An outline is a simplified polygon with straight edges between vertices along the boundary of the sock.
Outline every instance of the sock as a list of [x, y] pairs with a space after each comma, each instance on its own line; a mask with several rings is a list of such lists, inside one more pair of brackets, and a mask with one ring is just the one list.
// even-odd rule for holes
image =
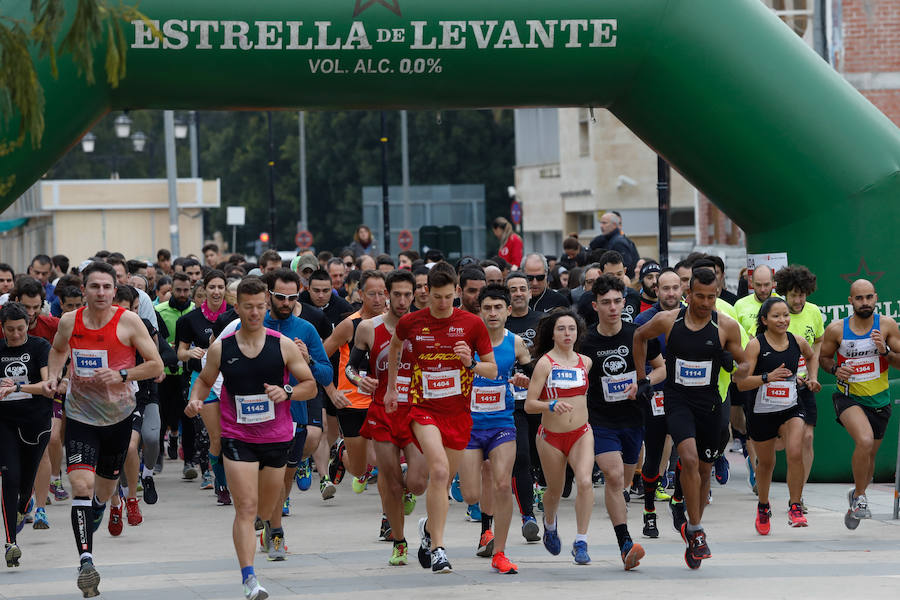
[[545, 530], [550, 531], [556, 531], [556, 523], [555, 520], [552, 524], [547, 522], [545, 518], [544, 520], [544, 524]]
[[660, 477], [658, 473], [654, 478], [650, 479], [642, 475], [644, 490], [644, 509], [648, 512], [653, 512], [655, 509], [655, 500], [656, 490], [660, 481]]
[[95, 495], [91, 501], [91, 506], [94, 510], [99, 511], [103, 511], [106, 507], [106, 503], [101, 503]]
[[397, 540], [393, 540], [393, 546], [396, 546], [402, 543], [406, 545], [406, 541], [404, 537], [403, 539]]
[[758, 510], [767, 511], [771, 508], [769, 503], [762, 504], [764, 503], [758, 503]]
[[84, 552], [79, 556], [79, 561], [83, 563], [86, 559], [92, 561], [93, 557], [93, 555], [89, 552]]
[[270, 537], [274, 538], [277, 535], [281, 537], [284, 537], [284, 532], [282, 527], [278, 527], [280, 528], [271, 528], [270, 533]]
[[142, 472], [142, 477], [145, 478], [149, 477], [153, 477], [154, 473], [152, 468], [149, 468], [145, 465]]
[[683, 491], [681, 484], [680, 478], [681, 474], [681, 467], [680, 460], [676, 462], [675, 475], [675, 483], [673, 495], [673, 499], [677, 502], [682, 502], [684, 498]]
[[686, 532], [689, 533], [694, 533], [694, 532], [702, 530], [702, 526], [698, 525], [691, 524], [689, 521], [686, 526]]
[[487, 531], [491, 529], [492, 526], [493, 516], [482, 512], [482, 516], [481, 523], [482, 529], [481, 533], [483, 534]]
[[215, 484], [217, 489], [222, 489], [227, 488], [227, 481], [223, 462], [221, 459], [221, 455], [215, 455], [209, 452], [209, 460], [215, 479]]
[[575, 542], [583, 542], [587, 543], [587, 534], [576, 534], [575, 538]]
[[246, 580], [249, 575], [255, 575], [254, 567], [252, 566], [242, 567], [241, 570], [242, 583]]
[[627, 524], [614, 525], [614, 529], [620, 550], [622, 549], [627, 541], [631, 541], [630, 535], [628, 531]]
[[85, 497], [80, 496], [73, 498], [71, 509], [71, 522], [77, 548], [79, 554], [92, 552], [92, 539], [93, 533], [92, 529], [93, 515], [92, 501]]

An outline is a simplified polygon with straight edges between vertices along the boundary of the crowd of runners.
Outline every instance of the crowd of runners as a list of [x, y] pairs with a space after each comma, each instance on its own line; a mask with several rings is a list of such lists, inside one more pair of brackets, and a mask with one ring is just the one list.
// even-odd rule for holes
[[[551, 266], [542, 254], [524, 255], [520, 265], [464, 258], [454, 267], [435, 253], [422, 259], [412, 251], [393, 258], [303, 253], [287, 263], [271, 250], [251, 264], [238, 254], [226, 258], [210, 243], [199, 257], [175, 258], [161, 249], [154, 264], [103, 251], [72, 268], [65, 257], [36, 256], [23, 275], [0, 263], [0, 459], [6, 564], [16, 568], [31, 540], [16, 540], [28, 522], [37, 530], [50, 528], [45, 504], [70, 500], [78, 585], [85, 598], [99, 595], [100, 574], [94, 562], [95, 533], [105, 524], [111, 537], [142, 523], [141, 502], [150, 506], [166, 493], [154, 480], [167, 457], [182, 461], [182, 477], [214, 492], [217, 504], [234, 506], [233, 540], [246, 599], [268, 598], [253, 569], [258, 547], [273, 562], [287, 559], [284, 518], [304, 502], [329, 502], [337, 493], [360, 493], [376, 482], [382, 506], [371, 506], [373, 528], [391, 545], [389, 565], [408, 565], [409, 534], [420, 566], [439, 574], [453, 571], [444, 541], [450, 498], [466, 503], [468, 519], [482, 523], [472, 550], [500, 574], [518, 573], [507, 546], [511, 529], [555, 555], [569, 548], [575, 564], [590, 564], [588, 535], [596, 487], [601, 487], [624, 569], [637, 568], [646, 551], [628, 528], [627, 503], [643, 501], [641, 538], [660, 536], [657, 506], [669, 506], [672, 525], [685, 542], [684, 561], [693, 570], [713, 555], [701, 520], [711, 498], [710, 481], [728, 482], [728, 447], [745, 455], [758, 510], [746, 518], [760, 535], [769, 535], [775, 514], [790, 527], [808, 526], [802, 490], [811, 470], [820, 372], [835, 375], [834, 416], [855, 442], [845, 526], [854, 530], [870, 513], [865, 495], [891, 412], [887, 369], [900, 367], [900, 332], [894, 320], [878, 313], [874, 285], [861, 278], [848, 288], [852, 315], [824, 326], [821, 311], [807, 299], [816, 289], [816, 276], [803, 266], [754, 269], [750, 294], [738, 299], [725, 289], [722, 259], [694, 253], [671, 268], [644, 261], [633, 288], [621, 253], [604, 251], [562, 295], [550, 287]], [[776, 451], [785, 450], [788, 497], [774, 507], [770, 494]], [[561, 498], [574, 494], [576, 537], [562, 541], [557, 517]], [[424, 493], [425, 515], [414, 526], [405, 522]]]

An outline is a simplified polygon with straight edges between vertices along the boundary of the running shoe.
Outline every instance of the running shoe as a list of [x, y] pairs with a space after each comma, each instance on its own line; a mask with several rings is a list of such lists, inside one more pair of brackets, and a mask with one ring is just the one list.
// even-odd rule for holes
[[675, 471], [666, 471], [666, 489], [669, 490], [669, 489], [674, 490], [675, 484]]
[[230, 493], [228, 489], [223, 487], [216, 490], [217, 500], [217, 504], [221, 506], [231, 505], [232, 503]]
[[392, 533], [392, 529], [388, 520], [384, 514], [382, 516], [378, 540], [381, 541], [393, 541]]
[[800, 503], [792, 503], [788, 512], [789, 519], [788, 524], [792, 527], [805, 527], [809, 525], [807, 519], [804, 515]]
[[243, 592], [246, 600], [266, 600], [269, 596], [268, 592], [260, 585], [255, 575], [256, 574], [250, 574], [243, 580]]
[[137, 498], [130, 498], [126, 500], [126, 509], [128, 524], [131, 526], [137, 526], [142, 523], [143, 519]]
[[670, 504], [670, 508], [673, 520], [673, 525], [676, 531], [681, 532], [682, 527], [687, 521], [685, 513], [685, 509], [684, 502], [677, 502], [673, 500]]
[[329, 477], [334, 483], [336, 485], [340, 484], [346, 471], [343, 462], [343, 460], [345, 449], [344, 439], [339, 439], [332, 448], [328, 466]]
[[758, 494], [757, 487], [757, 483], [756, 479], [755, 470], [750, 457], [748, 455], [746, 458], [746, 462], [748, 469], [748, 484], [754, 492], [754, 494]]
[[185, 462], [183, 469], [183, 479], [190, 480], [196, 479], [199, 475], [198, 467], [194, 464], [189, 462]]
[[418, 559], [422, 568], [428, 568], [431, 564], [431, 538], [429, 533], [427, 530], [427, 517], [421, 517], [418, 522], [418, 527], [420, 539], [420, 546], [418, 550]]
[[34, 521], [33, 526], [34, 529], [44, 530], [50, 528], [49, 522], [46, 513], [45, 508], [42, 507], [37, 509], [36, 508]]
[[623, 491], [623, 496], [626, 504], [630, 503], [631, 497], [630, 491], [626, 489], [624, 490]]
[[367, 483], [373, 484], [377, 484], [378, 476], [378, 470], [377, 466], [372, 466], [368, 472], [368, 476]]
[[169, 433], [167, 441], [167, 453], [170, 460], [176, 460], [178, 457], [178, 436], [174, 434]]
[[272, 545], [271, 529], [269, 521], [263, 521], [263, 528], [260, 532], [259, 538], [260, 546], [260, 550], [267, 553], [271, 551]]
[[265, 527], [265, 523], [261, 518], [259, 515], [257, 515], [254, 522], [254, 527], [255, 531], [262, 531]]
[[659, 483], [656, 489], [655, 494], [655, 500], [662, 502], [667, 502], [671, 500], [671, 495], [666, 492], [665, 486], [661, 483]]
[[601, 487], [603, 483], [603, 473], [595, 463], [592, 472], [592, 484], [594, 488]]
[[870, 519], [872, 515], [868, 505], [866, 494], [862, 494], [854, 497], [852, 508], [854, 516], [858, 519]]
[[[96, 532], [102, 524], [102, 522], [106, 508], [105, 504], [98, 509], [94, 506], [92, 506], [92, 513], [93, 517], [92, 524], [92, 532]], [[121, 522], [121, 510], [119, 513]]]
[[452, 498], [457, 502], [463, 502], [463, 494], [462, 496], [458, 472], [454, 477], [451, 484], [450, 493]]
[[284, 536], [283, 532], [279, 533], [277, 532], [271, 535], [271, 539], [268, 548], [268, 561], [278, 561], [276, 562], [284, 561], [286, 557], [286, 549], [284, 541]]
[[552, 530], [548, 530], [547, 526], [545, 521], [544, 525], [543, 544], [549, 553], [553, 555], [559, 555], [561, 551], [561, 542], [556, 529]]
[[56, 478], [50, 482], [49, 489], [56, 501], [63, 501], [69, 499], [69, 494], [65, 489], [61, 478]]
[[472, 522], [476, 522], [480, 523], [482, 519], [482, 515], [479, 504], [478, 503], [474, 504], [468, 505], [466, 513], [466, 520]]
[[214, 489], [214, 480], [213, 475], [211, 471], [208, 470], [203, 472], [202, 476], [200, 490], [210, 490]]
[[311, 476], [311, 469], [310, 458], [308, 457], [298, 465], [295, 476], [295, 481], [297, 486], [300, 491], [307, 491], [311, 486], [312, 479]]
[[726, 456], [721, 454], [716, 460], [714, 464], [715, 474], [715, 478], [719, 485], [725, 485], [728, 483], [730, 466]]
[[16, 527], [16, 534], [21, 533], [26, 523], [25, 518], [25, 514], [17, 512]]
[[285, 516], [290, 516], [290, 498], [286, 497], [283, 504], [282, 509], [282, 516], [287, 517]]
[[541, 540], [540, 532], [540, 528], [534, 516], [527, 515], [522, 517], [522, 536], [529, 542], [536, 542]]
[[669, 481], [668, 473], [667, 471], [663, 471], [660, 475], [659, 485], [664, 489], [667, 489]]
[[352, 489], [354, 493], [360, 494], [366, 491], [368, 483], [368, 477], [366, 473], [361, 477], [352, 476]]
[[[115, 537], [119, 536], [122, 533], [124, 525], [122, 517], [122, 504], [121, 503], [117, 506], [110, 506], [110, 515], [108, 523], [108, 530], [110, 534]], [[101, 517], [102, 519], [102, 512]]]
[[803, 514], [808, 514], [808, 508], [805, 504], [803, 497], [802, 496], [799, 503], [801, 507], [801, 509]]
[[631, 487], [628, 491], [629, 501], [633, 498], [634, 499], [639, 500], [644, 498], [644, 493], [643, 484], [637, 486], [633, 485]]
[[769, 535], [771, 526], [770, 522], [771, 514], [770, 508], [768, 505], [762, 506], [758, 506], [755, 522], [755, 528], [760, 535]]
[[410, 491], [406, 491], [404, 495], [404, 513], [407, 517], [413, 512], [415, 508], [417, 503], [417, 499], [415, 495]]
[[699, 569], [702, 563], [701, 561], [693, 557], [692, 552], [689, 545], [685, 550], [684, 558], [687, 565], [690, 569], [694, 570]]
[[534, 497], [537, 507], [539, 511], [543, 512], [544, 508], [543, 501], [543, 496], [545, 492], [546, 488], [535, 485]]
[[100, 575], [94, 566], [91, 558], [86, 557], [81, 560], [80, 566], [78, 572], [77, 585], [85, 598], [95, 597], [99, 595], [98, 587], [100, 582]]
[[575, 541], [573, 545], [571, 553], [576, 564], [583, 565], [589, 564], [591, 561], [588, 551], [588, 547], [586, 541]]
[[32, 513], [34, 509], [35, 505], [35, 498], [33, 494], [27, 503], [26, 508], [24, 513], [25, 523], [33, 523], [34, 519]]
[[844, 523], [847, 528], [851, 530], [855, 530], [859, 526], [860, 520], [854, 516], [852, 509], [848, 509], [847, 513], [845, 515], [844, 519]]
[[335, 485], [328, 476], [323, 476], [320, 481], [320, 493], [323, 500], [327, 500], [333, 498], [336, 492], [336, 487]]
[[630, 539], [625, 542], [622, 548], [621, 553], [625, 571], [631, 570], [639, 566], [641, 559], [645, 556], [645, 552], [640, 544], [636, 544]]
[[392, 555], [388, 562], [389, 566], [402, 566], [408, 564], [408, 546], [406, 542], [398, 542], [393, 545]]
[[491, 565], [499, 574], [518, 574], [517, 565], [509, 561], [509, 559], [505, 556], [504, 552], [498, 552], [493, 556]]
[[431, 567], [433, 573], [448, 573], [452, 572], [452, 567], [448, 559], [444, 547], [436, 547], [431, 553]]
[[652, 512], [644, 511], [643, 516], [644, 525], [643, 528], [643, 536], [654, 539], [659, 537], [659, 531], [657, 525], [656, 513]]
[[7, 567], [11, 568], [20, 566], [19, 561], [22, 555], [21, 549], [14, 543], [5, 543], [5, 558]]
[[482, 533], [478, 544], [478, 548], [476, 552], [476, 556], [489, 558], [493, 555], [494, 541], [494, 534], [490, 529]]
[[143, 487], [143, 499], [146, 504], [151, 505], [156, 504], [158, 500], [158, 493], [155, 486], [155, 482], [152, 476], [142, 477]]
[[731, 448], [728, 450], [733, 453], [741, 453], [743, 450], [741, 442], [739, 438], [733, 438]]
[[687, 526], [686, 523], [682, 528], [682, 538], [686, 540], [692, 555], [694, 559], [701, 560], [711, 558], [711, 553], [706, 541], [706, 536], [704, 531], [700, 529], [690, 533], [686, 532]]

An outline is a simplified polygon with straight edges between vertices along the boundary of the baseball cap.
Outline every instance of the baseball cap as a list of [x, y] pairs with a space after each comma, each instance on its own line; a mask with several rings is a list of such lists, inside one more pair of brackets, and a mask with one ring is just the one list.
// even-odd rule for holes
[[301, 274], [305, 269], [314, 270], [319, 269], [319, 264], [318, 260], [315, 256], [307, 254], [308, 255], [299, 256], [294, 258], [291, 263], [291, 270]]

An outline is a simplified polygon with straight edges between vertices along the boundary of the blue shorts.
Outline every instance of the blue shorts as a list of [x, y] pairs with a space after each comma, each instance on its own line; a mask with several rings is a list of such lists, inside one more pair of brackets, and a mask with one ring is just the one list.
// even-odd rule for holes
[[504, 443], [516, 441], [516, 432], [515, 428], [491, 428], [489, 429], [472, 429], [469, 442], [465, 449], [471, 449], [482, 450], [485, 459], [487, 459], [491, 451], [498, 446]]
[[623, 463], [628, 465], [637, 464], [643, 441], [643, 427], [621, 428], [610, 428], [599, 426], [593, 426], [595, 456], [609, 452], [621, 452]]

